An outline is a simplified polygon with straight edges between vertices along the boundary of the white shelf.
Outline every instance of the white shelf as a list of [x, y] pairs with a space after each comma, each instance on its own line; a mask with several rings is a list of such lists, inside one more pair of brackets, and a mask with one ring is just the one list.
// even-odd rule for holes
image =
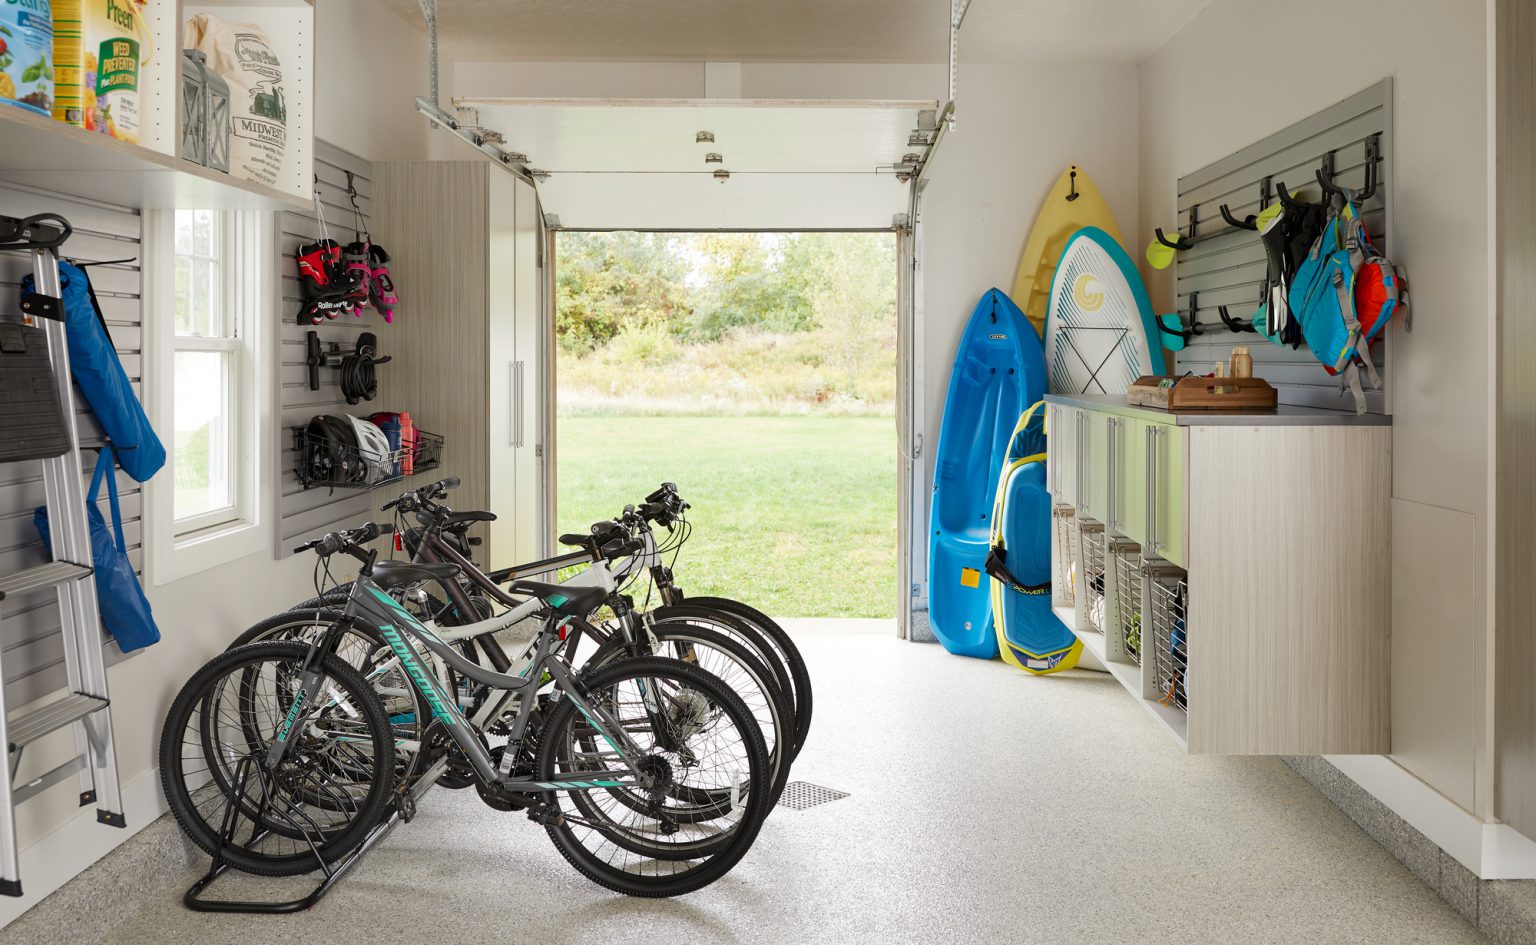
[[1074, 626], [1075, 608], [1058, 606], [1053, 609], [1058, 618], [1070, 627], [1088, 652], [1095, 657], [1135, 700], [1143, 706], [1174, 740], [1181, 749], [1188, 750], [1187, 714], [1181, 710], [1144, 698], [1142, 692], [1142, 669], [1139, 665], [1110, 661], [1106, 656], [1106, 635], [1096, 630], [1080, 629]]
[[[155, 52], [144, 63], [141, 78], [141, 112], [140, 143], [132, 144], [18, 107], [0, 104], [0, 179], [131, 209], [174, 209], [308, 210], [312, 205], [313, 149], [313, 7], [305, 0], [207, 0], [197, 3], [152, 3], [145, 10]], [[182, 33], [186, 18], [205, 11], [232, 23], [254, 23], [269, 35], [274, 51], [283, 62], [288, 111], [286, 160], [276, 185], [268, 186], [188, 162], [177, 155]]]
[[309, 201], [235, 178], [141, 146], [130, 144], [19, 108], [0, 105], [0, 178], [17, 183], [131, 208], [284, 209], [309, 207]]

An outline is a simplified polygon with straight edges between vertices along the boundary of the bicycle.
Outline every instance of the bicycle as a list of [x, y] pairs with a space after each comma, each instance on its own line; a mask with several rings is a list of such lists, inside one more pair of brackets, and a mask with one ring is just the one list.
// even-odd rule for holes
[[[596, 883], [633, 896], [672, 896], [702, 888], [727, 873], [751, 847], [770, 805], [768, 749], [749, 710], [724, 682], [695, 666], [651, 656], [625, 660], [578, 675], [558, 653], [571, 629], [587, 630], [585, 617], [605, 593], [601, 588], [525, 583], [542, 618], [527, 664], [516, 675], [471, 663], [388, 593], [424, 581], [450, 583], [460, 571], [456, 565], [382, 561], [365, 545], [393, 528], [371, 523], [304, 544], [324, 561], [343, 552], [362, 563], [339, 621], [313, 642], [262, 642], [224, 652], [195, 674], [174, 700], [161, 737], [161, 779], [175, 817], [194, 842], [240, 869], [268, 875], [289, 875], [337, 861], [360, 842], [391, 804], [409, 803], [396, 778], [396, 750], [428, 751], [430, 737], [401, 749], [374, 684], [335, 652], [348, 626], [366, 628], [387, 642], [410, 686], [432, 714], [424, 735], [444, 735], [465, 758], [481, 792], [541, 823], [568, 863]], [[423, 650], [492, 693], [476, 718], [506, 720], [507, 747], [493, 758], [483, 726], [464, 712], [430, 667]], [[704, 797], [727, 827], [693, 820]]]
[[[616, 586], [645, 543], [620, 531], [594, 526], [591, 536], [567, 535], [562, 539], [585, 550], [550, 560], [588, 562], [588, 570], [568, 581], [573, 585], [600, 585], [609, 591], [604, 603], [613, 617], [606, 621], [592, 621], [589, 635], [598, 648], [585, 659], [577, 659], [583, 632], [570, 634], [564, 655], [572, 665], [599, 666], [623, 657], [651, 654], [669, 655], [703, 667], [721, 677], [749, 705], [763, 730], [773, 768], [772, 790], [776, 797], [787, 781], [796, 725], [792, 704], [784, 693], [789, 680], [771, 648], [752, 629], [731, 617], [700, 612], [696, 607], [640, 614]], [[457, 513], [435, 502], [458, 481], [451, 478], [405, 493], [382, 506], [402, 517], [414, 513], [421, 526], [400, 529], [401, 544], [417, 561], [438, 562], [447, 557], [462, 568], [457, 581], [445, 585], [449, 600], [446, 604], [413, 590], [395, 594], [432, 625], [441, 638], [458, 646], [465, 657], [505, 671], [511, 662], [501, 649], [509, 632], [528, 611], [512, 572], [501, 572], [509, 585], [505, 590], [461, 554], [466, 545], [463, 524], [495, 518], [488, 512]], [[230, 646], [270, 639], [308, 638], [339, 618], [335, 611], [350, 587], [342, 585], [287, 612], [265, 619], [245, 631]], [[461, 789], [472, 783], [458, 758], [440, 784]], [[401, 738], [413, 739], [413, 712], [393, 712]], [[450, 677], [449, 685], [467, 705], [482, 697]], [[388, 652], [383, 641], [363, 641], [361, 651], [366, 659], [352, 661], [365, 669], [369, 649]], [[550, 562], [537, 562], [514, 569], [516, 574], [546, 573]], [[465, 612], [481, 618], [470, 624], [458, 618]], [[498, 605], [511, 609], [491, 618]]]

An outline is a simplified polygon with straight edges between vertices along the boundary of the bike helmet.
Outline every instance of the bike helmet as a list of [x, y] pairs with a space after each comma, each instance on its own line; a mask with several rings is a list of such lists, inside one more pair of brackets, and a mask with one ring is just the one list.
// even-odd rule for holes
[[347, 416], [354, 431], [359, 458], [364, 468], [364, 477], [369, 481], [376, 482], [393, 476], [395, 469], [395, 459], [389, 440], [381, 429], [372, 422], [353, 416]]
[[305, 480], [313, 483], [337, 485], [346, 485], [364, 481], [368, 468], [360, 461], [356, 430], [347, 417], [334, 415], [316, 415], [304, 427], [302, 461]]

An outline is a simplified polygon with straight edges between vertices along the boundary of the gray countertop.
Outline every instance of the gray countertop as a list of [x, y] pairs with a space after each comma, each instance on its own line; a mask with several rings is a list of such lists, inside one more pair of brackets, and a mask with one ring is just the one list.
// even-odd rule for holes
[[1112, 414], [1186, 426], [1391, 426], [1392, 418], [1388, 415], [1371, 414], [1359, 415], [1352, 412], [1326, 410], [1318, 408], [1282, 405], [1271, 411], [1194, 411], [1172, 412], [1155, 408], [1128, 405], [1123, 395], [1070, 395], [1048, 394], [1045, 399], [1048, 403], [1100, 411]]

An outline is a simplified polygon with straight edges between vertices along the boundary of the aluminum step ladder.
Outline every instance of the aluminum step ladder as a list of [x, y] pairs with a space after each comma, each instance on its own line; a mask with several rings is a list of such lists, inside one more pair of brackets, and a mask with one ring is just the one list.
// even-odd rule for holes
[[[25, 714], [7, 715], [4, 687], [0, 684], [0, 739], [7, 747], [7, 763], [0, 775], [0, 895], [22, 895], [15, 806], [77, 773], [81, 806], [96, 805], [98, 823], [125, 827], [109, 709], [106, 667], [102, 650], [102, 629], [92, 568], [92, 554], [79, 453], [79, 434], [66, 340], [57, 251], [72, 231], [64, 218], [48, 215], [19, 220], [0, 216], [0, 248], [31, 250], [35, 292], [20, 301], [24, 323], [43, 329], [57, 386], [58, 401], [67, 427], [69, 447], [62, 455], [28, 462], [40, 462], [52, 537], [52, 561], [0, 578], [0, 620], [8, 601], [22, 595], [52, 588], [57, 592], [69, 694]], [[75, 756], [70, 760], [20, 786], [14, 783], [25, 746], [67, 726], [74, 728]]]

